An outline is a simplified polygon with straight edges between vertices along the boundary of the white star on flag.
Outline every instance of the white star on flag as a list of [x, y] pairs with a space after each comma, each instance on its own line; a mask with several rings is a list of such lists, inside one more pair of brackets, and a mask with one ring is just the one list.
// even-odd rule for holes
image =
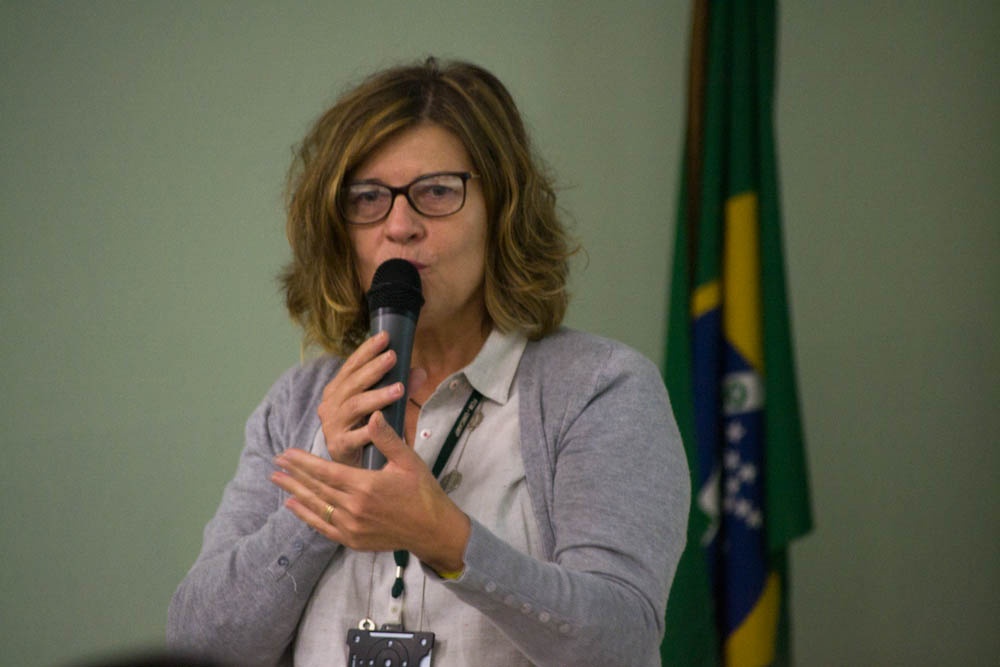
[[737, 420], [733, 420], [728, 423], [726, 430], [726, 434], [728, 442], [734, 444], [739, 443], [746, 434], [746, 430], [742, 424]]
[[729, 449], [725, 455], [725, 466], [727, 470], [733, 471], [739, 468], [741, 461], [739, 452], [734, 449]]
[[740, 468], [738, 475], [739, 479], [744, 482], [751, 483], [755, 481], [757, 475], [757, 471], [754, 465], [747, 463]]

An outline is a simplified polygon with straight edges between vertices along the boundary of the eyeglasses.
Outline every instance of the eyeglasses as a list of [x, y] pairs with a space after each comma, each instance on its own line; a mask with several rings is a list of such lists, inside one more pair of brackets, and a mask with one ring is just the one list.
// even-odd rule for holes
[[449, 216], [461, 210], [465, 203], [467, 181], [480, 176], [467, 172], [440, 172], [421, 176], [403, 187], [393, 187], [374, 181], [363, 181], [351, 183], [343, 189], [340, 206], [342, 215], [348, 223], [362, 225], [380, 222], [388, 216], [398, 195], [404, 195], [410, 206], [421, 215], [432, 218]]

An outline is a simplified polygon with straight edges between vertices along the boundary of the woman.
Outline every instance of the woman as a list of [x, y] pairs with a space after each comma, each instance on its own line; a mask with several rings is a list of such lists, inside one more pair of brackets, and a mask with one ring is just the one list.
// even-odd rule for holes
[[[690, 492], [686, 463], [662, 382], [654, 365], [618, 343], [559, 328], [565, 310], [568, 245], [549, 182], [536, 165], [516, 106], [501, 82], [476, 65], [427, 62], [378, 73], [344, 96], [318, 120], [302, 144], [290, 180], [287, 230], [294, 258], [283, 276], [288, 310], [323, 356], [290, 370], [277, 382], [248, 422], [246, 448], [215, 516], [206, 528], [203, 550], [171, 602], [168, 632], [170, 644], [241, 665], [341, 665], [380, 628], [421, 638], [433, 632], [432, 665], [658, 665], [667, 593], [683, 545]], [[370, 337], [365, 293], [382, 261], [402, 257], [418, 270], [425, 300], [416, 328], [403, 439], [388, 425], [380, 410], [407, 394], [400, 384], [372, 389], [397, 360], [384, 334]], [[387, 458], [381, 471], [360, 468], [360, 451], [369, 441]], [[454, 446], [437, 480], [430, 470], [449, 435]]]

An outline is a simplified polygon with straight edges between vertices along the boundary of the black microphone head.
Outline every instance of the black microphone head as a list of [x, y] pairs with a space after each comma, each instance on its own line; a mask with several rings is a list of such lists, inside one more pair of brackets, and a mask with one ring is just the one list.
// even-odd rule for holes
[[411, 314], [415, 319], [424, 303], [419, 272], [409, 261], [396, 258], [384, 261], [376, 270], [367, 297], [369, 313], [373, 313], [382, 308], [389, 308], [394, 311]]

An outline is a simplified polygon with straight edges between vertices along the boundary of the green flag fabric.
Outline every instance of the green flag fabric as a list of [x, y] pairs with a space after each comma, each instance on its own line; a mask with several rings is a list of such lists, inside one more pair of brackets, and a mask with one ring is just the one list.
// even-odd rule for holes
[[787, 548], [791, 541], [811, 531], [812, 521], [786, 295], [773, 120], [776, 19], [775, 1], [696, 0], [693, 7], [686, 139], [678, 205], [668, 323], [665, 376], [691, 468], [693, 493], [687, 546], [677, 571], [668, 606], [662, 656], [664, 665], [755, 667], [790, 664], [787, 603], [788, 595]]

